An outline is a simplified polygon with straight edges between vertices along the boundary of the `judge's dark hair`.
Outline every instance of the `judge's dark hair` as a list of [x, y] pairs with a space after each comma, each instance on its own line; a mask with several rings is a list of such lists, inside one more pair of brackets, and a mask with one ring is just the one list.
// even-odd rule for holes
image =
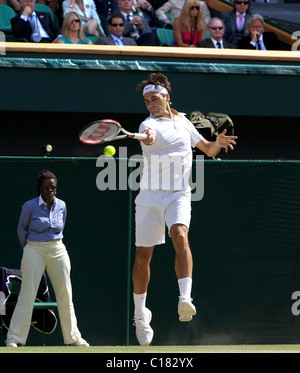
[[43, 169], [45, 170], [40, 171], [36, 184], [36, 186], [38, 197], [40, 194], [40, 187], [43, 180], [54, 179], [57, 184], [57, 177], [52, 172], [47, 169]]
[[139, 91], [143, 91], [144, 87], [149, 84], [152, 84], [156, 86], [161, 86], [166, 88], [169, 94], [171, 93], [171, 85], [166, 76], [161, 73], [151, 73], [148, 79], [143, 81], [142, 82], [138, 84], [137, 88]]

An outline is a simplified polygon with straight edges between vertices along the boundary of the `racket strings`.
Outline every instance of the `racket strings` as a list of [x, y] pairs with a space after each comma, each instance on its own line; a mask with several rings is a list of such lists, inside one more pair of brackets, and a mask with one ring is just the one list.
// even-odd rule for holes
[[100, 121], [94, 123], [86, 128], [81, 134], [80, 138], [83, 142], [92, 144], [95, 143], [113, 138], [118, 134], [120, 130], [119, 126], [116, 123], [112, 122]]

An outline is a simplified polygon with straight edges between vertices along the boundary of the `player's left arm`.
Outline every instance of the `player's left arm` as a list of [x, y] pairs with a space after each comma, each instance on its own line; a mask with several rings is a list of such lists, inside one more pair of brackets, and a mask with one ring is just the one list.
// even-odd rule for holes
[[235, 140], [239, 137], [235, 136], [226, 136], [226, 134], [227, 130], [225, 129], [224, 131], [217, 136], [216, 141], [212, 142], [205, 139], [203, 139], [196, 144], [196, 147], [206, 154], [209, 157], [214, 157], [219, 153], [222, 148], [224, 148], [226, 153], [228, 152], [228, 149], [234, 150], [234, 145], [236, 145], [236, 141]]

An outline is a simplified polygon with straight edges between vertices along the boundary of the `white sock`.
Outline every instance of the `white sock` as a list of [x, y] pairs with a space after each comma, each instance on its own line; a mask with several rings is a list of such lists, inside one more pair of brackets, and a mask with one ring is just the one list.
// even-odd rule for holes
[[133, 293], [134, 301], [135, 308], [134, 313], [137, 318], [141, 318], [145, 315], [146, 311], [146, 300], [147, 292], [141, 294], [137, 294]]
[[185, 278], [178, 279], [179, 291], [180, 295], [179, 298], [182, 299], [186, 299], [191, 300], [192, 279], [192, 278], [187, 277]]

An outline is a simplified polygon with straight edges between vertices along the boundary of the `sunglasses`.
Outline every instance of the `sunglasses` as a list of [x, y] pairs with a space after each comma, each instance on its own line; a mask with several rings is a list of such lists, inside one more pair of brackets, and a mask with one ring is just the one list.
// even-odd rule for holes
[[122, 27], [124, 26], [124, 23], [115, 23], [111, 24], [111, 26], [115, 27], [119, 27], [117, 26]]
[[249, 3], [249, 1], [236, 1], [236, 4], [240, 4], [239, 5], [243, 4], [248, 5]]
[[193, 9], [199, 10], [200, 9], [199, 6], [192, 6], [191, 5], [190, 10], [195, 10]]
[[224, 27], [222, 26], [218, 27], [209, 27], [213, 30], [223, 30]]
[[71, 21], [71, 24], [76, 23], [80, 23], [80, 19], [75, 19]]

